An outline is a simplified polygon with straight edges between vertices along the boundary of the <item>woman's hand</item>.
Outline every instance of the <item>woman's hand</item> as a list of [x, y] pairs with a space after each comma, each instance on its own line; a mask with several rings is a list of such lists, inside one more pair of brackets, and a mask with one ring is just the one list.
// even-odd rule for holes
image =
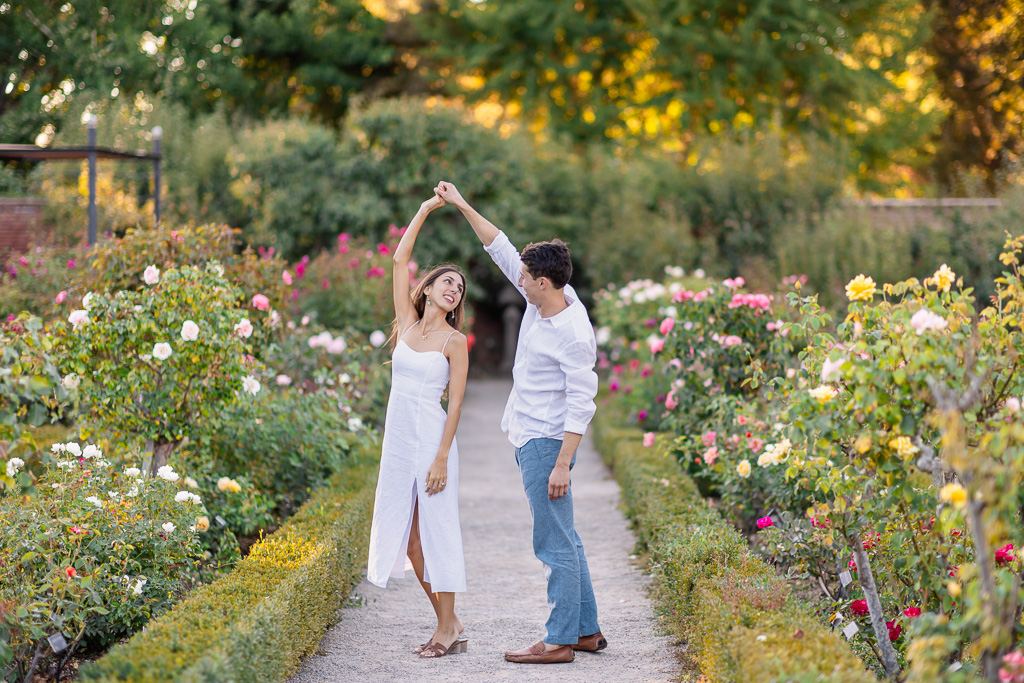
[[434, 196], [422, 203], [420, 209], [428, 213], [435, 209], [439, 208], [445, 205], [446, 201], [436, 194]]
[[428, 470], [425, 483], [427, 495], [433, 495], [441, 492], [446, 488], [447, 472], [447, 457], [439, 454], [435, 459]]

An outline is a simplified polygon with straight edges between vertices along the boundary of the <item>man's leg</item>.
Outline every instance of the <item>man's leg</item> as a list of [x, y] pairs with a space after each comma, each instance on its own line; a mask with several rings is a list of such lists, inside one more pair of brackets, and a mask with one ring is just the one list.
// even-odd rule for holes
[[580, 615], [578, 632], [580, 637], [596, 634], [600, 632], [598, 621], [596, 600], [591, 581], [582, 541], [574, 529], [575, 544], [580, 568]]
[[[518, 456], [524, 487], [533, 517], [533, 541], [535, 554], [546, 567], [548, 604], [551, 610], [546, 624], [547, 634], [543, 639], [546, 644], [571, 645], [577, 643], [581, 621], [581, 569], [582, 545], [573, 527], [573, 511], [571, 487], [569, 493], [554, 502], [548, 499], [548, 479], [554, 467], [562, 442], [554, 439], [534, 439], [518, 451]], [[588, 573], [586, 584], [589, 590], [589, 600], [594, 600]], [[592, 606], [593, 616], [588, 616], [589, 621], [596, 622], [596, 606]]]

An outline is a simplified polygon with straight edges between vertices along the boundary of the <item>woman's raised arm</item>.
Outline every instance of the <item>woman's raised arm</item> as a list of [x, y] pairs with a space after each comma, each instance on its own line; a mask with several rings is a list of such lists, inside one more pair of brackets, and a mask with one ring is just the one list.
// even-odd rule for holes
[[436, 195], [421, 204], [420, 208], [408, 226], [394, 253], [393, 282], [393, 294], [396, 317], [399, 332], [404, 331], [416, 315], [410, 296], [410, 279], [409, 266], [414, 245], [419, 231], [429, 213], [445, 204], [444, 200]]

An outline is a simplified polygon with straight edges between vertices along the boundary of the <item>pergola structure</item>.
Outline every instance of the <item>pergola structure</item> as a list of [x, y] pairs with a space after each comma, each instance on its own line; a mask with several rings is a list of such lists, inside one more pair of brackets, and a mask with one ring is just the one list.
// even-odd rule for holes
[[88, 141], [86, 147], [48, 148], [31, 145], [0, 144], [0, 159], [8, 159], [30, 161], [88, 159], [89, 165], [88, 174], [89, 214], [88, 239], [90, 247], [96, 243], [97, 235], [96, 196], [96, 164], [98, 159], [109, 159], [127, 161], [152, 161], [154, 166], [154, 207], [156, 224], [160, 222], [161, 214], [160, 189], [161, 177], [161, 150], [162, 128], [158, 127], [153, 128], [153, 152], [139, 151], [132, 152], [100, 147], [96, 145], [96, 134], [97, 118], [91, 114], [86, 120], [88, 132]]

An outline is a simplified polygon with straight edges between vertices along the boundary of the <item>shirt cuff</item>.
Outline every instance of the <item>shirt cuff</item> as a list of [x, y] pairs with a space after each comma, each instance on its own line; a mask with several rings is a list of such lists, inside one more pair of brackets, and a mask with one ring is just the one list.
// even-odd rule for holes
[[509, 239], [503, 231], [499, 231], [498, 235], [492, 240], [491, 244], [484, 247], [485, 251], [489, 254], [495, 254], [507, 247], [512, 247], [511, 243]]
[[566, 420], [564, 430], [566, 432], [583, 435], [586, 434], [590, 422], [579, 422], [570, 420]]

